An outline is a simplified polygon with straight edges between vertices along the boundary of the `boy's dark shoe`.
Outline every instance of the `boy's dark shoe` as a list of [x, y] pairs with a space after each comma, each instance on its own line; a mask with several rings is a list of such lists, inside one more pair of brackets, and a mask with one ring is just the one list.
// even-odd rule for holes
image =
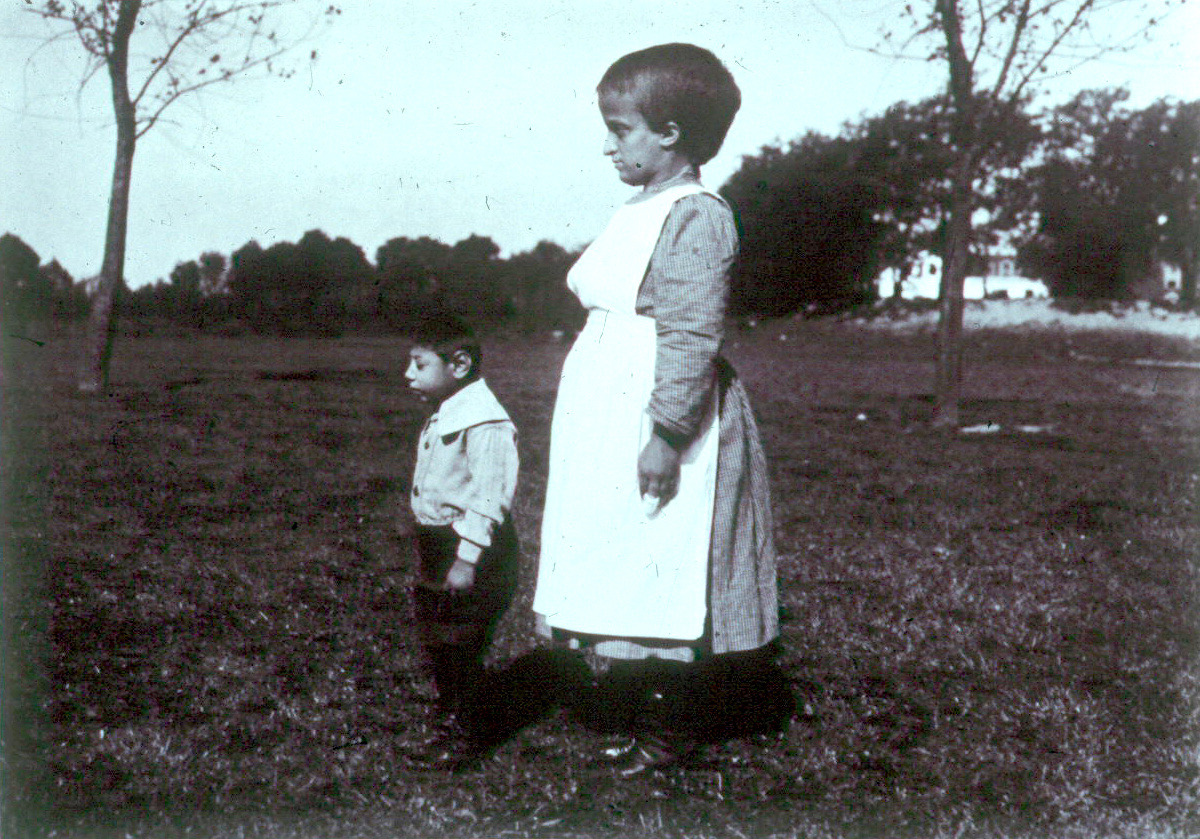
[[404, 750], [405, 756], [416, 768], [428, 771], [444, 771], [453, 772], [462, 771], [476, 766], [489, 756], [496, 746], [472, 735], [452, 717], [442, 724], [431, 737], [419, 744]]
[[609, 735], [596, 753], [595, 761], [600, 764], [617, 766], [627, 761], [638, 745], [637, 739], [628, 735]]
[[698, 746], [694, 741], [651, 735], [641, 735], [624, 746], [608, 749], [605, 754], [612, 754], [614, 768], [621, 777], [630, 778], [649, 772], [685, 765], [696, 757]]

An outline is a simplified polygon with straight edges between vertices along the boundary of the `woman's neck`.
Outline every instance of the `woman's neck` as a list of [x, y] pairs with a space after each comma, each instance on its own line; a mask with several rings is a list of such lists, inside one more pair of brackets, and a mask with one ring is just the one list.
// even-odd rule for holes
[[687, 161], [681, 161], [678, 166], [673, 168], [666, 176], [654, 182], [647, 184], [642, 188], [644, 192], [657, 191], [680, 181], [699, 179], [699, 167]]
[[669, 188], [680, 184], [699, 181], [699, 168], [689, 163], [679, 171], [669, 177], [654, 183], [645, 185], [642, 190], [633, 196], [628, 203], [639, 203]]

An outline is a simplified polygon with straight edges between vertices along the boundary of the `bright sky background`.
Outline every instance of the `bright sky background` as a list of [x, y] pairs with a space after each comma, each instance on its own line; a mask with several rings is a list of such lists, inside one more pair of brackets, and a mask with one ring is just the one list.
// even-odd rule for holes
[[[891, 103], [937, 95], [946, 84], [943, 64], [888, 60], [869, 53], [883, 25], [896, 20], [905, 0], [791, 1], [536, 0], [343, 0], [344, 13], [316, 43], [318, 62], [290, 79], [244, 80], [180, 101], [140, 143], [135, 160], [125, 277], [133, 287], [166, 277], [175, 264], [214, 249], [227, 255], [253, 238], [263, 245], [295, 240], [314, 227], [353, 240], [373, 262], [376, 248], [392, 237], [429, 235], [450, 244], [473, 233], [493, 237], [507, 256], [547, 238], [571, 249], [590, 241], [629, 193], [601, 153], [603, 134], [593, 88], [608, 65], [622, 54], [657, 43], [687, 40], [713, 50], [732, 70], [743, 92], [743, 106], [723, 149], [703, 173], [706, 183], [718, 188], [745, 156], [813, 130], [832, 135], [845, 121], [879, 113]], [[22, 0], [0, 0], [0, 147], [5, 155], [0, 203], [0, 232], [16, 233], [46, 261], [56, 257], [78, 280], [99, 272], [114, 144], [107, 77], [101, 74], [78, 94], [82, 55], [75, 41], [38, 51], [45, 29]], [[1137, 108], [1163, 96], [1200, 100], [1200, 57], [1183, 45], [1200, 32], [1200, 4], [1192, 0], [1161, 31], [1153, 49], [1086, 67], [1056, 82], [1046, 102], [1059, 103], [1080, 89], [1126, 85]]]

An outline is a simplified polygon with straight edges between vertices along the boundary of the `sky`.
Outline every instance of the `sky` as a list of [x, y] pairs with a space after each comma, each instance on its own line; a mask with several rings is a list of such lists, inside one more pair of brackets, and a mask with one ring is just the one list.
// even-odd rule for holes
[[[873, 52], [883, 27], [896, 22], [905, 0], [769, 0], [665, 2], [661, 0], [493, 0], [489, 2], [381, 0], [343, 0], [343, 13], [302, 48], [319, 54], [290, 78], [248, 78], [180, 100], [140, 142], [135, 156], [125, 275], [134, 288], [167, 277], [175, 265], [211, 250], [228, 255], [252, 239], [267, 247], [316, 229], [357, 243], [373, 263], [376, 249], [391, 238], [429, 236], [451, 244], [472, 234], [494, 238], [504, 255], [525, 251], [544, 238], [573, 249], [591, 240], [630, 193], [601, 153], [605, 133], [596, 108], [595, 85], [609, 64], [625, 53], [658, 43], [688, 41], [711, 49], [726, 63], [741, 87], [744, 103], [720, 153], [703, 171], [704, 182], [717, 189], [746, 156], [813, 131], [834, 135], [845, 122], [880, 113], [895, 101], [924, 99], [942, 92], [947, 74], [942, 63], [886, 58]], [[23, 0], [0, 0], [0, 144], [4, 157], [0, 231], [16, 234], [45, 261], [56, 259], [78, 280], [99, 272], [115, 142], [107, 80], [102, 73], [80, 90], [84, 55], [73, 40], [42, 47], [47, 30]], [[1136, 108], [1162, 97], [1200, 100], [1200, 57], [1185, 46], [1200, 29], [1200, 3], [1190, 0], [1161, 28], [1151, 48], [1082, 67], [1053, 81], [1041, 102], [1053, 105], [1086, 88], [1126, 86]]]

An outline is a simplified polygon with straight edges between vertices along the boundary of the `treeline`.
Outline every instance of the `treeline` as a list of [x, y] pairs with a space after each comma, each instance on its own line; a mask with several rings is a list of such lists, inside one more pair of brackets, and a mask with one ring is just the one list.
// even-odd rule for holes
[[[977, 207], [971, 246], [977, 274], [996, 246], [1015, 252], [1021, 273], [1046, 281], [1055, 296], [1118, 300], [1135, 294], [1162, 263], [1180, 270], [1179, 299], [1194, 306], [1200, 242], [1200, 102], [1159, 101], [1142, 110], [1130, 110], [1125, 90], [1085, 91], [1064, 104], [1037, 114], [999, 103], [979, 109], [989, 152], [976, 185]], [[836, 137], [814, 133], [744, 158], [721, 192], [736, 212], [742, 235], [742, 252], [733, 283], [731, 304], [734, 314], [786, 314], [797, 310], [838, 311], [875, 300], [875, 279], [885, 267], [906, 274], [923, 253], [942, 254], [950, 207], [950, 171], [957, 154], [950, 137], [950, 109], [944, 97], [891, 106], [884, 113], [847, 124]], [[167, 279], [122, 294], [127, 316], [164, 319], [200, 328], [243, 328], [267, 334], [336, 334], [348, 330], [393, 329], [434, 306], [448, 306], [480, 322], [512, 324], [527, 329], [571, 328], [581, 318], [578, 306], [565, 287], [565, 276], [576, 255], [549, 241], [504, 259], [492, 239], [474, 235], [451, 245], [427, 237], [391, 239], [376, 251], [373, 262], [352, 241], [313, 230], [297, 241], [262, 247], [252, 240], [228, 257], [210, 252], [176, 266]], [[0, 236], [0, 293], [6, 322], [34, 317], [76, 318], [87, 309], [86, 295], [56, 262], [41, 266], [36, 253], [13, 235]]]
[[565, 274], [576, 257], [553, 243], [542, 242], [529, 251], [501, 259], [499, 247], [490, 238], [473, 235], [450, 246], [431, 238], [393, 238], [377, 249], [373, 265], [359, 246], [344, 237], [331, 238], [320, 230], [312, 230], [295, 243], [281, 242], [264, 249], [253, 240], [232, 254], [227, 265], [220, 254], [203, 254], [199, 260], [177, 265], [169, 280], [127, 293], [125, 310], [134, 317], [163, 316], [201, 328], [238, 321], [257, 333], [285, 335], [334, 335], [349, 331], [398, 329], [433, 308], [451, 308], [480, 323], [506, 323], [528, 328], [568, 328], [578, 316], [578, 308], [565, 289]]
[[[571, 329], [581, 321], [582, 311], [565, 286], [566, 273], [577, 256], [550, 242], [539, 242], [533, 249], [501, 259], [499, 247], [490, 238], [473, 235], [451, 246], [428, 237], [392, 239], [377, 249], [373, 265], [360, 247], [344, 237], [333, 238], [315, 229], [294, 243], [282, 242], [264, 248], [253, 240], [228, 257], [211, 251], [175, 267], [168, 278], [135, 289], [121, 288], [119, 303], [122, 316], [140, 321], [163, 320], [186, 327], [290, 336], [330, 336], [350, 332], [397, 330], [434, 308], [450, 308], [482, 324], [503, 324], [525, 329]], [[85, 284], [76, 282], [55, 262], [41, 267], [36, 252], [16, 236], [0, 236], [0, 284], [4, 289], [3, 312], [10, 331], [31, 319], [67, 319], [80, 317], [88, 312]]]

